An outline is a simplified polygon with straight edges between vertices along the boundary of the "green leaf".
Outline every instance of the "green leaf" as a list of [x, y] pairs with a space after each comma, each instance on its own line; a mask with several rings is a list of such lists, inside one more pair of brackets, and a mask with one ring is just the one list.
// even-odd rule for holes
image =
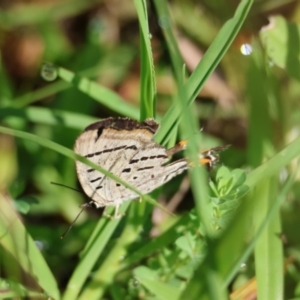
[[287, 21], [284, 17], [280, 16], [273, 16], [269, 18], [269, 23], [267, 26], [263, 27], [260, 33], [260, 38], [267, 52], [268, 57], [270, 58], [271, 62], [275, 64], [281, 68], [285, 69], [289, 75], [300, 81], [300, 50], [299, 46], [300, 34], [300, 25], [293, 23]]
[[227, 180], [227, 181], [231, 179], [232, 175], [232, 174], [228, 168], [224, 166], [221, 166], [218, 170], [216, 176], [216, 181], [219, 182], [219, 180]]
[[194, 253], [195, 245], [195, 241], [191, 234], [191, 233], [187, 232], [184, 236], [178, 238], [175, 242], [176, 246], [180, 249], [184, 251], [186, 253], [193, 259], [195, 255]]
[[[0, 243], [6, 254], [9, 255], [10, 259], [9, 265], [4, 262], [7, 266], [9, 275], [9, 266], [13, 265], [16, 267], [15, 274], [19, 274], [19, 282], [22, 282], [22, 278], [21, 273], [30, 274], [32, 288], [46, 294], [49, 297], [56, 299], [60, 299], [60, 295], [56, 281], [43, 256], [28, 233], [10, 204], [9, 203], [9, 199], [0, 194], [1, 209], [0, 214], [0, 237], [1, 235]], [[29, 287], [27, 292], [30, 292]]]
[[140, 266], [140, 267], [134, 269], [133, 273], [137, 280], [142, 284], [153, 294], [159, 299], [163, 300], [168, 299], [175, 299], [173, 300], [179, 299], [180, 294], [180, 290], [177, 288], [162, 282], [161, 283], [157, 277], [157, 274], [150, 269], [144, 266]]

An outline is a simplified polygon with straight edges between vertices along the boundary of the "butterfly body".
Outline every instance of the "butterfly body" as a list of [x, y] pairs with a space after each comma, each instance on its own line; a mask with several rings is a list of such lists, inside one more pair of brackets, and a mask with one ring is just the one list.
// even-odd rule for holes
[[[107, 118], [88, 126], [75, 142], [74, 151], [79, 154], [86, 157], [90, 160], [134, 187], [144, 194], [149, 193], [189, 168], [189, 162], [185, 159], [181, 159], [171, 163], [168, 162], [171, 156], [175, 153], [184, 149], [186, 143], [167, 150], [162, 146], [153, 141], [153, 137], [159, 126], [153, 119], [148, 119], [140, 123], [128, 118]], [[118, 206], [126, 200], [131, 200], [139, 197], [136, 193], [106, 176], [102, 173], [76, 160], [76, 168], [78, 177], [84, 191], [92, 200], [97, 207], [110, 206]], [[209, 152], [205, 151], [205, 155], [201, 155], [201, 159], [206, 159], [205, 163], [210, 162], [214, 163], [218, 159]]]

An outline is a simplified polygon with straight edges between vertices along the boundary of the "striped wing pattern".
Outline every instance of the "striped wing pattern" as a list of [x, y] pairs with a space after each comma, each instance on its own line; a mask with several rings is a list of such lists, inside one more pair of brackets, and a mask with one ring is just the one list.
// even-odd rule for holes
[[[74, 151], [79, 154], [86, 157], [103, 168], [135, 187], [141, 192], [145, 194], [150, 192], [184, 171], [188, 168], [187, 160], [183, 159], [167, 164], [169, 157], [166, 149], [153, 141], [152, 139], [159, 125], [154, 120], [150, 119], [140, 123], [127, 118], [108, 118], [89, 126], [78, 138], [75, 144]], [[139, 196], [134, 192], [99, 172], [80, 162], [76, 161], [76, 167], [79, 180], [85, 192], [95, 203], [98, 207], [112, 205], [116, 206], [127, 200], [136, 198]]]

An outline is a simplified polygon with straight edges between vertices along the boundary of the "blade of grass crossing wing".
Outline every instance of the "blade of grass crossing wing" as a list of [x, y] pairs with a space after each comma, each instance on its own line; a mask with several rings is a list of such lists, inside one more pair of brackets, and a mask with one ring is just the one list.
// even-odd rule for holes
[[[114, 180], [124, 185], [129, 188], [131, 187], [127, 183], [120, 181], [120, 179], [104, 169], [88, 160], [87, 159], [76, 154], [71, 150], [53, 142], [49, 140], [28, 133], [3, 127], [0, 126], [0, 132], [12, 135], [35, 142], [43, 146], [53, 150], [70, 158], [78, 160], [82, 162], [103, 173]], [[64, 297], [64, 299], [74, 299], [74, 295], [80, 291], [81, 286], [84, 282], [89, 273], [87, 266], [85, 272], [81, 273], [77, 272], [74, 280], [72, 282], [76, 281], [77, 287], [75, 290], [73, 284], [71, 284], [67, 294]], [[166, 210], [163, 206], [159, 204], [153, 199], [147, 195], [143, 195], [136, 190], [137, 194], [150, 203], [156, 205], [166, 212]], [[104, 233], [106, 237], [110, 237], [112, 233], [113, 229], [112, 228], [110, 232], [111, 224]], [[123, 207], [127, 207], [131, 202], [126, 202], [128, 203], [124, 203]], [[89, 260], [90, 262], [90, 267], [92, 267], [91, 257]], [[83, 263], [79, 266], [84, 268]], [[103, 240], [107, 240], [107, 238], [103, 238]], [[94, 247], [89, 249], [95, 249]], [[100, 256], [100, 251], [98, 251], [98, 252]]]
[[134, 187], [132, 186], [98, 165], [93, 163], [86, 158], [75, 153], [71, 150], [65, 147], [54, 142], [38, 136], [29, 133], [0, 126], [0, 132], [18, 137], [24, 139], [32, 141], [42, 146], [53, 150], [57, 152], [74, 160], [77, 160], [89, 166], [102, 173], [108, 177], [130, 189], [140, 196], [141, 198], [154, 205], [166, 212], [169, 213], [164, 207], [158, 203], [148, 195], [144, 195]]

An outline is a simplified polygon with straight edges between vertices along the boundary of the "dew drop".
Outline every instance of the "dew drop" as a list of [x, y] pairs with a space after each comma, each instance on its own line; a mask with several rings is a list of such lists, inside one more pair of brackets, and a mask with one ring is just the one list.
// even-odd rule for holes
[[42, 251], [46, 249], [48, 247], [47, 242], [46, 242], [39, 240], [35, 240], [34, 242], [37, 247], [40, 251]]
[[241, 53], [246, 56], [250, 55], [252, 53], [253, 49], [251, 45], [246, 43], [247, 44], [242, 44], [240, 48]]
[[58, 74], [57, 69], [53, 64], [46, 62], [45, 64], [44, 62], [41, 68], [41, 77], [45, 80], [51, 82], [49, 81], [54, 81], [57, 77]]
[[241, 262], [240, 268], [244, 270], [245, 268], [246, 270], [247, 264], [243, 262], [242, 264]]
[[268, 62], [269, 67], [273, 67], [275, 65], [274, 61], [270, 60]]

